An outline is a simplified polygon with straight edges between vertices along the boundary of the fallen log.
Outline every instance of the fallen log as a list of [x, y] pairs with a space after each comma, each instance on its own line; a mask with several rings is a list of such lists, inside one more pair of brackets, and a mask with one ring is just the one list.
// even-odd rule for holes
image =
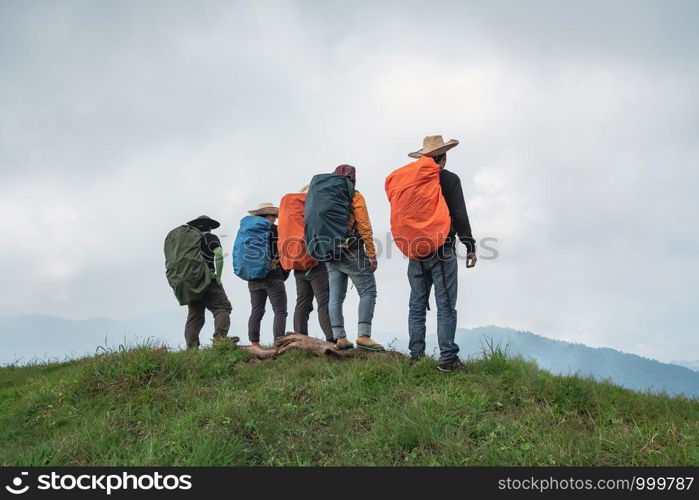
[[[304, 350], [321, 357], [330, 357], [336, 359], [345, 359], [370, 356], [368, 352], [356, 348], [344, 350], [338, 350], [334, 343], [289, 331], [286, 335], [276, 338], [272, 347], [266, 348], [251, 346], [237, 346], [259, 359], [266, 359], [275, 357], [291, 350]], [[401, 354], [388, 351], [389, 354], [402, 356]]]

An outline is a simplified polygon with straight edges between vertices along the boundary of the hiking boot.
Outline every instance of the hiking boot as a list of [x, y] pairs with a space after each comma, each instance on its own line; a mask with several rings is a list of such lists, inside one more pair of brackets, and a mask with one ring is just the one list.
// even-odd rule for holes
[[463, 371], [468, 371], [468, 369], [459, 359], [455, 359], [450, 361], [444, 362], [440, 362], [437, 367], [438, 370], [442, 372]]
[[328, 338], [330, 339], [326, 339], [326, 342], [329, 342], [335, 344], [337, 343], [337, 340], [333, 338]]
[[358, 348], [370, 351], [383, 351], [385, 350], [382, 345], [375, 342], [369, 337], [365, 336], [358, 337], [356, 342]]
[[222, 341], [227, 341], [231, 343], [231, 344], [235, 344], [240, 341], [240, 338], [236, 336], [229, 337], [227, 336], [214, 336], [212, 340], [213, 344], [215, 344]]
[[410, 360], [410, 364], [413, 365], [417, 363], [425, 357], [425, 355], [423, 354], [412, 354]]
[[260, 347], [260, 345], [259, 341], [257, 342], [251, 342], [251, 346], [256, 347]]
[[336, 348], [340, 350], [344, 350], [353, 348], [355, 346], [345, 337], [341, 337], [343, 338], [338, 338], [335, 343]]

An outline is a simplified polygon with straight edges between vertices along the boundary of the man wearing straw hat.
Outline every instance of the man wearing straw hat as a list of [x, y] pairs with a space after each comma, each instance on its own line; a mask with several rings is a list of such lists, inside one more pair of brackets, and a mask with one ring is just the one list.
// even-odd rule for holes
[[443, 197], [448, 209], [448, 216], [451, 220], [449, 232], [445, 242], [434, 254], [422, 259], [413, 259], [409, 260], [408, 275], [411, 291], [409, 306], [409, 330], [411, 359], [414, 363], [424, 356], [425, 349], [426, 317], [430, 288], [434, 286], [438, 312], [437, 316], [438, 323], [437, 330], [440, 353], [438, 369], [445, 372], [467, 369], [458, 358], [459, 346], [454, 342], [457, 319], [456, 305], [458, 284], [458, 265], [456, 253], [456, 242], [460, 241], [467, 249], [466, 267], [470, 268], [476, 265], [475, 241], [472, 235], [460, 179], [456, 173], [446, 170], [447, 152], [459, 144], [457, 140], [444, 141], [441, 135], [424, 137], [423, 148], [408, 155], [419, 160], [424, 157], [429, 157], [440, 167], [439, 180]]
[[265, 218], [271, 223], [270, 245], [271, 265], [268, 274], [262, 279], [248, 281], [248, 286], [251, 302], [251, 312], [248, 324], [248, 333], [251, 344], [259, 347], [261, 321], [264, 315], [267, 299], [269, 299], [274, 313], [273, 328], [274, 339], [285, 334], [287, 314], [287, 295], [284, 281], [288, 278], [289, 273], [283, 270], [279, 264], [279, 255], [277, 246], [278, 236], [276, 222], [279, 209], [271, 203], [261, 203], [257, 209], [248, 211], [251, 216], [257, 216]]

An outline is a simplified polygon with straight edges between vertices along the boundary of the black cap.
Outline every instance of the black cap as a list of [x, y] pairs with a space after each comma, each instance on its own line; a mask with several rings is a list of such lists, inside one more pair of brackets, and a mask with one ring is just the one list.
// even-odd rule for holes
[[201, 215], [195, 219], [188, 222], [187, 224], [204, 230], [210, 230], [218, 228], [220, 225], [219, 221], [214, 220], [209, 217], [205, 215]]

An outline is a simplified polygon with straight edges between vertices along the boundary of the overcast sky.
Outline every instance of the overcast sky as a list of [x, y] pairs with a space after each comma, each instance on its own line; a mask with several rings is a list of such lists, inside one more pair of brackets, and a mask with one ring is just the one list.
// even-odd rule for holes
[[[244, 211], [302, 187], [314, 175], [346, 162], [358, 167], [358, 189], [365, 195], [377, 238], [385, 244], [390, 211], [382, 185], [387, 174], [410, 161], [406, 154], [421, 147], [422, 136], [436, 134], [461, 141], [449, 154], [447, 167], [461, 176], [475, 238], [497, 238], [498, 259], [481, 259], [475, 269], [459, 269], [458, 326], [497, 325], [529, 330], [548, 337], [614, 348], [662, 360], [699, 359], [696, 321], [699, 286], [699, 2], [522, 1], [518, 2], [147, 1], [127, 2], [0, 0], [0, 315], [39, 313], [72, 318], [105, 317], [124, 318], [177, 306], [165, 279], [162, 246], [167, 231], [203, 213], [218, 219], [228, 252]], [[390, 259], [384, 252], [379, 263], [376, 329], [407, 335], [407, 264], [394, 246]], [[234, 276], [228, 258], [223, 281], [234, 307], [232, 331], [244, 338], [249, 302], [246, 283]], [[356, 294], [352, 290], [345, 308], [348, 325], [356, 321]], [[295, 296], [292, 278], [287, 283], [291, 305]]]

